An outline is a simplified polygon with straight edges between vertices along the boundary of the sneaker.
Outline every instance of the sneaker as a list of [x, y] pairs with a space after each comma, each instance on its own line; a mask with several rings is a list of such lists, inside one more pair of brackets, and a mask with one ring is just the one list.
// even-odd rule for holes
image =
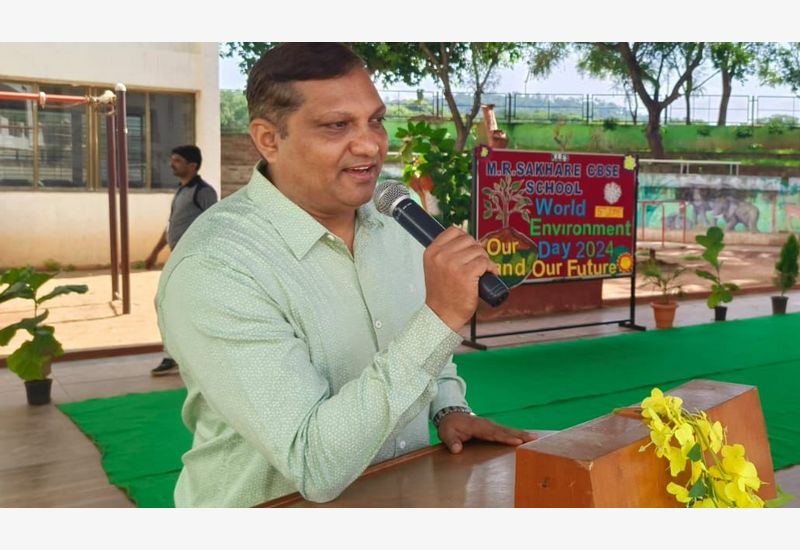
[[160, 364], [155, 368], [151, 370], [151, 376], [161, 376], [169, 374], [178, 373], [179, 368], [177, 363], [173, 359], [169, 358], [164, 358]]

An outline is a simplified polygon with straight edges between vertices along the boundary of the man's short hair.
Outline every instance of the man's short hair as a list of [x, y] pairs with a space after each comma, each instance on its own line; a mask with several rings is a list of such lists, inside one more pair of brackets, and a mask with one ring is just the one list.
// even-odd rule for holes
[[180, 156], [190, 163], [196, 163], [198, 171], [202, 163], [202, 157], [200, 149], [194, 145], [181, 145], [172, 149], [171, 153]]
[[298, 91], [292, 86], [292, 82], [329, 79], [342, 76], [356, 68], [365, 68], [365, 62], [347, 46], [337, 43], [308, 43], [292, 42], [279, 45], [265, 52], [252, 68], [249, 74], [246, 92], [250, 120], [261, 118], [268, 120], [276, 126], [281, 137], [286, 137], [287, 128], [286, 120], [289, 115], [300, 107], [304, 99]]

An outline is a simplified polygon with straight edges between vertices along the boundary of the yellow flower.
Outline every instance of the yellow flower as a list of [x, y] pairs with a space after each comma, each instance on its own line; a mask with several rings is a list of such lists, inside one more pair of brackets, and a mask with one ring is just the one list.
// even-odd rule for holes
[[735, 503], [737, 507], [742, 508], [760, 507], [758, 502], [759, 500], [763, 506], [763, 501], [754, 495], [750, 495], [747, 491], [740, 488], [739, 484], [733, 482], [725, 484], [725, 496]]
[[658, 449], [663, 449], [669, 446], [668, 443], [672, 436], [673, 435], [671, 429], [667, 426], [656, 416], [651, 419], [651, 421], [649, 425], [651, 430], [650, 435], [651, 439]]
[[739, 492], [745, 492], [747, 487], [757, 491], [760, 487], [762, 481], [758, 478], [757, 471], [754, 464], [746, 460], [744, 454], [744, 447], [740, 444], [736, 444], [732, 446], [725, 445], [722, 449], [723, 460], [722, 465], [726, 472], [731, 474]]
[[693, 461], [691, 465], [692, 467], [692, 471], [690, 479], [690, 485], [694, 485], [695, 482], [700, 478], [702, 474], [706, 472], [706, 467], [702, 460], [700, 461]]
[[629, 155], [624, 157], [623, 168], [630, 171], [635, 169], [636, 165], [636, 162], [635, 157]]
[[675, 437], [680, 445], [684, 447], [689, 443], [689, 449], [687, 449], [687, 453], [695, 443], [694, 432], [692, 428], [688, 423], [684, 423], [677, 428], [674, 433]]
[[716, 421], [712, 426], [711, 432], [709, 434], [711, 448], [714, 453], [719, 453], [723, 443], [724, 437], [724, 431], [723, 427], [719, 421]]
[[[669, 462], [670, 476], [676, 477], [685, 470], [687, 461], [691, 463], [691, 472], [688, 484], [682, 485], [672, 482], [667, 485], [667, 492], [675, 496], [676, 500], [690, 507], [764, 507], [764, 502], [756, 493], [762, 484], [754, 464], [746, 459], [744, 447], [739, 444], [725, 445], [725, 429], [719, 421], [711, 422], [705, 412], [690, 413], [682, 408], [682, 399], [672, 396], [664, 396], [660, 389], [653, 388], [649, 397], [641, 402], [641, 415], [650, 432], [651, 443], [641, 447], [639, 451], [644, 451], [653, 443], [657, 457], [665, 457]], [[670, 445], [674, 436], [677, 446]], [[713, 465], [709, 466], [707, 461], [713, 459]]]
[[654, 387], [651, 391], [650, 397], [646, 398], [642, 401], [641, 407], [646, 410], [649, 409], [653, 409], [658, 414], [666, 413], [666, 402], [663, 393], [660, 389]]
[[684, 487], [673, 482], [669, 482], [666, 489], [668, 493], [673, 494], [678, 502], [687, 503], [691, 500], [688, 494], [688, 490]]
[[705, 412], [700, 413], [701, 418], [696, 421], [703, 437], [708, 443], [711, 450], [715, 453], [719, 453], [723, 442], [724, 431], [721, 424], [718, 420], [712, 425], [708, 419]]
[[716, 504], [713, 499], [709, 498], [698, 500], [692, 503], [691, 508], [709, 508], [726, 507], [728, 506]]
[[665, 453], [670, 463], [670, 473], [672, 477], [676, 477], [679, 473], [683, 472], [686, 466], [687, 456], [681, 448], [674, 448], [670, 447]]

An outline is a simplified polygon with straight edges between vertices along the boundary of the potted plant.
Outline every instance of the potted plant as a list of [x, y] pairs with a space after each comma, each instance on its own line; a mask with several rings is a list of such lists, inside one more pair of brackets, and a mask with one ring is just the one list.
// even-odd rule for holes
[[704, 248], [702, 256], [714, 269], [714, 273], [701, 269], [695, 269], [695, 273], [700, 277], [711, 281], [711, 291], [707, 299], [707, 306], [715, 311], [715, 321], [724, 321], [726, 317], [727, 306], [719, 304], [724, 303], [730, 303], [733, 298], [733, 293], [740, 289], [735, 283], [725, 283], [721, 281], [720, 271], [722, 263], [719, 259], [719, 254], [724, 248], [724, 233], [718, 226], [711, 226], [704, 235], [697, 235], [694, 240]]
[[33, 317], [26, 318], [0, 329], [0, 346], [6, 346], [19, 330], [26, 330], [33, 338], [22, 343], [6, 360], [9, 370], [18, 375], [25, 383], [29, 405], [42, 405], [50, 402], [52, 379], [49, 378], [53, 358], [63, 354], [63, 349], [60, 343], [54, 336], [54, 327], [43, 324], [50, 311], [39, 312], [39, 305], [60, 295], [71, 293], [85, 293], [89, 288], [85, 285], [65, 285], [56, 287], [46, 295], [38, 297], [38, 292], [42, 285], [51, 279], [55, 274], [38, 272], [29, 267], [11, 269], [3, 273], [0, 279], [0, 304], [15, 298], [31, 300], [33, 307]]
[[774, 284], [781, 293], [779, 296], [771, 296], [773, 314], [785, 314], [788, 298], [784, 293], [794, 286], [798, 276], [798, 240], [792, 232], [789, 236], [781, 248], [779, 261], [775, 265], [776, 275], [774, 279]]
[[644, 279], [643, 286], [652, 287], [659, 291], [659, 294], [651, 304], [657, 329], [673, 328], [675, 313], [678, 306], [677, 299], [683, 295], [682, 285], [677, 282], [679, 278], [687, 269], [677, 266], [669, 268], [661, 268], [653, 254], [644, 265], [641, 273]]

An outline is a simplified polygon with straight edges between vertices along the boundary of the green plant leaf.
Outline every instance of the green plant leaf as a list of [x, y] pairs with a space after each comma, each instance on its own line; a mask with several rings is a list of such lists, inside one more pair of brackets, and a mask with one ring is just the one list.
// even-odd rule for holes
[[432, 132], [430, 137], [432, 141], [441, 142], [447, 135], [448, 131], [446, 127], [441, 127], [443, 128], [439, 128]]
[[791, 494], [783, 491], [780, 485], [776, 485], [776, 491], [777, 495], [776, 498], [765, 501], [765, 507], [769, 508], [773, 508], [782, 507], [792, 501], [795, 497]]
[[23, 268], [13, 268], [6, 271], [0, 277], [0, 284], [12, 285], [22, 280], [27, 281], [30, 276], [33, 272], [33, 269], [29, 267]]
[[[695, 443], [695, 444], [686, 456], [692, 461], [695, 462], [702, 460], [702, 451], [701, 447], [699, 443]], [[697, 484], [696, 482], [695, 488]]]
[[688, 494], [689, 498], [696, 499], [704, 497], [707, 493], [707, 489], [701, 478], [695, 482], [695, 483], [690, 489]]
[[27, 283], [27, 281], [16, 281], [4, 289], [0, 294], [0, 303], [16, 298], [29, 299], [34, 299], [34, 293]]
[[72, 293], [76, 293], [83, 294], [88, 291], [88, 285], [62, 285], [57, 287], [52, 291], [48, 294], [38, 299], [37, 302], [39, 304], [61, 295]]
[[0, 346], [6, 346], [14, 336], [18, 330], [26, 330], [33, 335], [35, 332], [39, 324], [47, 318], [49, 311], [45, 310], [42, 314], [34, 318], [27, 318], [17, 323], [4, 327], [0, 332]]
[[695, 274], [701, 278], [709, 280], [713, 282], [717, 282], [717, 279], [715, 275], [707, 271], [699, 269], [695, 269]]
[[54, 338], [52, 327], [41, 327], [36, 332], [32, 340], [25, 342], [13, 353], [6, 360], [9, 370], [15, 373], [25, 381], [44, 379], [50, 374], [50, 364], [53, 358], [63, 354], [63, 349], [60, 343]]
[[48, 273], [38, 272], [34, 271], [30, 276], [28, 280], [28, 284], [35, 293], [44, 283], [48, 281], [54, 277], [56, 273]]

